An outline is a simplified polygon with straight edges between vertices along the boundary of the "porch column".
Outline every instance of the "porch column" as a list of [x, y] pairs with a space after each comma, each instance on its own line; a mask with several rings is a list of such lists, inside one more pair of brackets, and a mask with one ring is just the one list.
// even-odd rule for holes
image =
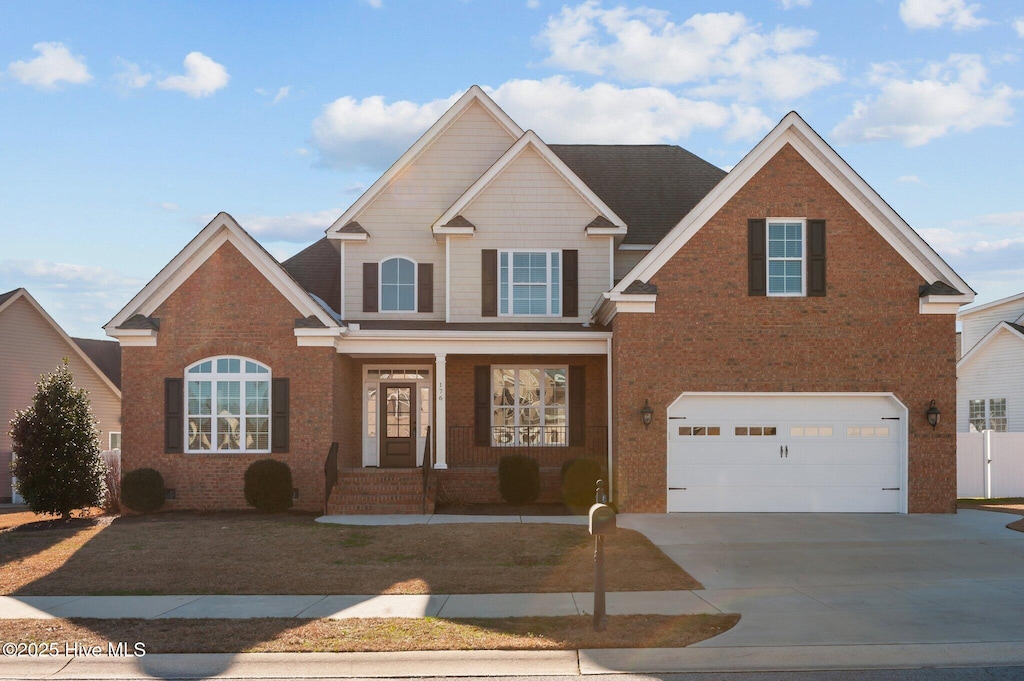
[[446, 353], [435, 353], [435, 406], [434, 410], [435, 420], [434, 432], [435, 436], [435, 458], [434, 469], [447, 469], [446, 456], [446, 409], [445, 392], [446, 370]]

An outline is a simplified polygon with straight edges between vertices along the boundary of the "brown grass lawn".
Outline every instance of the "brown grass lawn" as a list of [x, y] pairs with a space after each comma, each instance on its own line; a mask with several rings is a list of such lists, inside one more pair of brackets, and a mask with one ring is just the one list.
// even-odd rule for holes
[[[958, 500], [958, 508], [963, 509], [971, 509], [993, 511], [1007, 513], [1024, 516], [1024, 502], [1024, 498], [1006, 498], [1004, 499], [962, 499]], [[1022, 532], [1024, 532], [1024, 517], [1007, 525], [1007, 528]]]
[[566, 650], [589, 648], [683, 647], [731, 629], [739, 619], [739, 615], [691, 615], [687, 616], [610, 616], [606, 632], [593, 632], [591, 617], [545, 617], [465, 620], [413, 619], [290, 620], [274, 619], [226, 620], [97, 620], [0, 620], [0, 640], [11, 642], [57, 643], [62, 650], [66, 643], [104, 646], [109, 642], [145, 643], [146, 653], [283, 652], [383, 652], [411, 650]]
[[[85, 525], [28, 531], [24, 526], [0, 530], [0, 593], [26, 595], [217, 594], [395, 594], [552, 592], [591, 591], [593, 587], [593, 541], [585, 527], [541, 524], [478, 524], [363, 527], [318, 524], [310, 516], [297, 514], [263, 515], [253, 512], [201, 514], [173, 513], [83, 521]], [[638, 532], [621, 530], [606, 541], [607, 589], [613, 591], [700, 589], [700, 585]]]

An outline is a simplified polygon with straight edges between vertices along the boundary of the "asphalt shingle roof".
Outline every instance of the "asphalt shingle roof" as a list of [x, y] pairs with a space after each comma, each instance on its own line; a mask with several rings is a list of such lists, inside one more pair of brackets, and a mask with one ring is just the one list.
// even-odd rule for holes
[[93, 339], [71, 338], [119, 390], [121, 389], [121, 347], [117, 341], [112, 341]]

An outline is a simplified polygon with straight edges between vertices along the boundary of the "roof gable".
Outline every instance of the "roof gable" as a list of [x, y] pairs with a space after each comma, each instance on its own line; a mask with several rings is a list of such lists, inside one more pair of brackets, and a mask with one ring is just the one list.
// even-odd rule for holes
[[626, 225], [591, 188], [586, 185], [539, 137], [536, 133], [531, 130], [525, 133], [475, 182], [434, 222], [433, 227], [435, 231], [455, 221], [463, 210], [477, 197], [486, 191], [488, 186], [528, 150], [533, 150], [586, 202], [601, 216], [624, 232]]
[[[91, 341], [87, 339], [78, 339], [84, 341], [81, 345], [69, 336], [29, 293], [26, 289], [20, 288], [0, 296], [0, 315], [19, 300], [24, 300], [71, 349], [119, 399], [121, 398], [120, 383], [120, 370], [119, 351], [116, 366], [117, 378], [116, 383], [111, 375], [97, 365], [90, 353], [86, 351], [83, 345], [91, 343], [109, 343], [105, 341]], [[110, 371], [114, 371], [115, 367], [112, 363], [104, 368]], [[110, 353], [109, 349], [96, 351]]]
[[509, 135], [511, 140], [520, 138], [524, 132], [478, 85], [474, 85], [440, 118], [371, 186], [326, 230], [328, 238], [338, 238], [345, 226], [358, 219], [365, 209], [401, 175], [404, 170], [409, 166], [468, 109], [475, 104], [480, 105]]
[[294, 280], [281, 264], [262, 248], [229, 214], [221, 212], [138, 293], [104, 328], [109, 335], [117, 337], [119, 328], [137, 315], [148, 317], [224, 243], [231, 243], [304, 317], [313, 316], [319, 319], [327, 326], [337, 326], [331, 314]]
[[612, 291], [623, 291], [635, 280], [648, 281], [681, 248], [762, 168], [785, 146], [789, 145], [801, 155], [921, 276], [928, 283], [942, 281], [963, 293], [966, 303], [973, 299], [973, 290], [797, 113], [791, 112], [711, 190], [619, 283]]
[[[957, 362], [957, 367], [958, 371], [976, 359], [984, 355], [986, 350], [993, 342], [998, 337], [1003, 334], [1008, 334], [1012, 337], [1020, 341], [1024, 342], [1024, 326], [1009, 322], [1001, 322], [994, 327], [972, 348]], [[1021, 347], [1022, 351], [1024, 351], [1024, 346]]]
[[976, 313], [996, 308], [1005, 305], [1010, 305], [1024, 300], [1024, 293], [1021, 293], [976, 306], [962, 311], [958, 314], [958, 318], [962, 319], [966, 317], [970, 317]]

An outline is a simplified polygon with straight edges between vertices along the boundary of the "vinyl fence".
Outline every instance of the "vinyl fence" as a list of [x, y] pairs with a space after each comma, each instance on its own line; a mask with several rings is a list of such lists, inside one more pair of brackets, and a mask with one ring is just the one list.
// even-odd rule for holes
[[960, 498], [995, 498], [1024, 496], [1024, 433], [987, 431], [980, 433], [957, 433], [957, 493]]

